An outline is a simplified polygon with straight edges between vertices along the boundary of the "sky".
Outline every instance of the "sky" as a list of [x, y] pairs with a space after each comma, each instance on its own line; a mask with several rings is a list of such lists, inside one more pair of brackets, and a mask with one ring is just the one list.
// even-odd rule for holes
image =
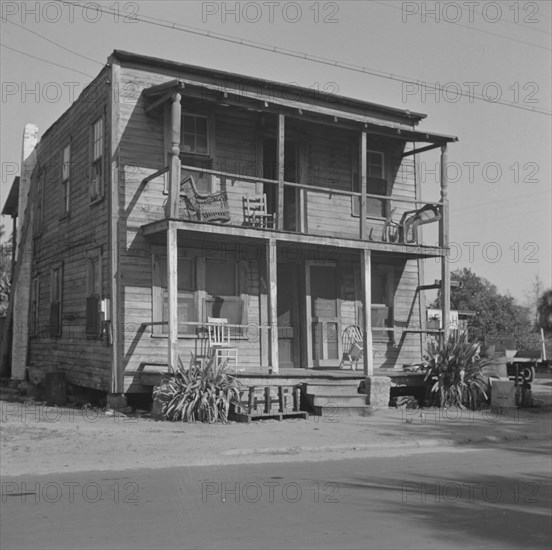
[[[460, 142], [449, 145], [449, 177], [451, 269], [467, 267], [522, 302], [537, 275], [547, 288], [552, 286], [551, 83], [551, 2], [421, 1], [241, 1], [219, 2], [171, 1], [90, 2], [34, 1], [1, 1], [0, 41], [1, 83], [0, 202], [2, 206], [20, 163], [22, 131], [27, 122], [38, 125], [40, 136], [71, 104], [81, 90], [96, 76], [112, 51], [118, 49], [288, 83], [427, 114], [419, 129], [458, 136]], [[434, 171], [440, 156], [434, 151], [419, 155], [419, 173], [423, 199], [439, 200], [439, 183]], [[426, 282], [440, 278], [439, 264], [433, 260], [426, 262]], [[4, 217], [1, 221], [9, 231], [12, 220]], [[284, 56], [283, 51], [300, 52]]]

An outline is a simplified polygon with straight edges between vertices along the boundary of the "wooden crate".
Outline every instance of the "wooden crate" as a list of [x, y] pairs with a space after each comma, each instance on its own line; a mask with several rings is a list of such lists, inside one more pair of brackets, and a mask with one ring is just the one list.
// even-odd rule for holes
[[241, 406], [237, 405], [232, 406], [229, 413], [229, 419], [241, 422], [249, 422], [255, 419], [275, 418], [279, 420], [289, 417], [293, 417], [308, 418], [308, 413], [300, 410], [300, 391], [299, 387], [293, 386], [265, 386], [259, 387], [251, 386], [241, 392]]

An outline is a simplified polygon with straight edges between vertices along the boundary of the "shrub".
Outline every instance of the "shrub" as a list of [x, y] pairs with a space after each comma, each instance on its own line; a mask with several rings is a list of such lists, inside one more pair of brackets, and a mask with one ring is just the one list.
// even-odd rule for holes
[[428, 370], [426, 374], [425, 381], [432, 380], [431, 391], [434, 395], [436, 407], [447, 407], [474, 408], [484, 400], [488, 399], [484, 389], [486, 385], [481, 369], [490, 361], [479, 356], [479, 344], [469, 342], [466, 333], [457, 334], [452, 333], [445, 342], [430, 342], [427, 349]]
[[227, 361], [216, 363], [214, 357], [198, 365], [192, 357], [189, 366], [186, 370], [179, 356], [177, 372], [164, 376], [159, 387], [154, 392], [153, 398], [162, 402], [161, 415], [166, 420], [190, 422], [199, 421], [211, 423], [219, 421], [228, 422], [228, 412], [230, 404], [235, 403], [239, 404], [239, 391], [241, 384], [238, 379], [228, 373]]

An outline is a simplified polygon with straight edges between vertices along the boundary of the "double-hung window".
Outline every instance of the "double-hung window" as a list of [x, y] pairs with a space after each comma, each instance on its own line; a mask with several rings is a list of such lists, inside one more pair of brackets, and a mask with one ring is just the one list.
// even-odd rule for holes
[[104, 176], [103, 156], [104, 150], [104, 128], [103, 117], [101, 117], [92, 124], [92, 146], [91, 169], [89, 191], [90, 200], [93, 202], [101, 198], [103, 192]]
[[[366, 157], [367, 194], [372, 195], [379, 195], [386, 196], [388, 191], [387, 184], [385, 164], [385, 156], [383, 152], [375, 150], [367, 150]], [[366, 201], [367, 207], [367, 216], [372, 217], [386, 217], [386, 201], [368, 196]], [[360, 178], [358, 172], [353, 172], [353, 191], [361, 193]], [[360, 216], [360, 197], [353, 197], [353, 215]]]
[[62, 149], [62, 164], [61, 168], [62, 176], [62, 188], [61, 195], [62, 193], [61, 215], [62, 217], [69, 214], [70, 208], [71, 174], [71, 146], [69, 144]]
[[63, 266], [59, 266], [51, 270], [50, 302], [50, 336], [52, 337], [61, 336], [62, 328], [62, 306], [63, 284]]

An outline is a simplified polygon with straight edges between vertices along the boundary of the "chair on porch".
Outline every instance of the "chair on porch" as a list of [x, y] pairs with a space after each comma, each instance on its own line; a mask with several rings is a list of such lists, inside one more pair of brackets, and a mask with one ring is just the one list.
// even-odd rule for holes
[[356, 370], [358, 361], [363, 359], [364, 353], [364, 332], [358, 325], [350, 325], [344, 329], [342, 337], [342, 347], [343, 353], [341, 362], [338, 368], [343, 369], [346, 364], [350, 365], [352, 370]]
[[261, 194], [259, 195], [247, 195], [242, 198], [244, 214], [244, 225], [260, 228], [274, 228], [274, 215], [267, 212], [267, 205], [266, 194]]
[[223, 361], [233, 361], [234, 370], [238, 368], [238, 348], [231, 345], [230, 332], [228, 325], [228, 319], [224, 318], [220, 318], [208, 317], [208, 324], [207, 322], [209, 345], [209, 355], [214, 358], [217, 365]]
[[400, 222], [395, 222], [391, 219], [395, 209], [391, 211], [390, 216], [386, 219], [382, 236], [382, 240], [391, 242], [410, 243], [417, 243], [418, 239], [417, 228], [422, 225], [429, 223], [436, 222], [441, 219], [441, 213], [438, 206], [431, 204], [427, 204], [419, 209], [404, 212], [401, 218]]
[[230, 216], [227, 193], [224, 191], [208, 194], [203, 194], [199, 193], [195, 185], [192, 175], [188, 175], [180, 182], [180, 191], [181, 197], [179, 209], [179, 213], [180, 217], [191, 219], [190, 213], [194, 215], [199, 222], [210, 222], [215, 221], [226, 222], [230, 221]]

